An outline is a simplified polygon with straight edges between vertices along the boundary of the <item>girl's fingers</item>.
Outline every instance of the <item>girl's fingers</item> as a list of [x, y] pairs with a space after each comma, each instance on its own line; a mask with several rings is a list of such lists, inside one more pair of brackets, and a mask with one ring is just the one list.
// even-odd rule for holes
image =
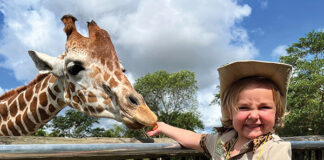
[[149, 136], [159, 135], [157, 134], [160, 134], [156, 131], [149, 131], [145, 133]]

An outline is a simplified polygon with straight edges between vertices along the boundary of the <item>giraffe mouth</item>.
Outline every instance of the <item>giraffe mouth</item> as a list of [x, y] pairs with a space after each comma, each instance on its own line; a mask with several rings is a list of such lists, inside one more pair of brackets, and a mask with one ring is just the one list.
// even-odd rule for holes
[[153, 126], [156, 124], [157, 120], [157, 116], [145, 105], [140, 105], [131, 115], [127, 112], [125, 112], [122, 114], [123, 116], [122, 120], [127, 127], [129, 128], [136, 129], [140, 129], [144, 127], [145, 126]]
[[127, 117], [123, 117], [122, 120], [123, 122], [128, 128], [133, 129], [140, 129], [144, 127], [144, 125], [136, 121], [132, 120]]

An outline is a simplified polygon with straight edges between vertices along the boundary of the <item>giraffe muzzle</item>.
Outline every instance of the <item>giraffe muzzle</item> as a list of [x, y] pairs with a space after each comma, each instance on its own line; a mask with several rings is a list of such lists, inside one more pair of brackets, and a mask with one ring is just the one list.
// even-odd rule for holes
[[128, 101], [128, 105], [129, 104], [132, 106], [133, 110], [131, 110], [131, 115], [127, 114], [125, 115], [129, 115], [123, 118], [124, 123], [128, 126], [127, 127], [134, 129], [139, 129], [145, 126], [154, 126], [156, 123], [158, 118], [157, 117], [150, 109], [146, 104], [144, 100], [139, 100], [141, 99], [134, 97], [136, 96], [129, 96], [127, 97]]

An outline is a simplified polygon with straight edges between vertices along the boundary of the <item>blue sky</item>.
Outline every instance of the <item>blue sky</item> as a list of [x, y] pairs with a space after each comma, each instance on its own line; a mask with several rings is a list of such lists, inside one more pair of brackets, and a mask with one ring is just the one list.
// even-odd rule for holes
[[324, 24], [323, 17], [324, 12], [322, 8], [324, 2], [319, 0], [304, 1], [304, 0], [267, 1], [253, 0], [248, 0], [246, 1], [238, 1], [242, 4], [248, 4], [252, 9], [251, 15], [247, 17], [243, 20], [241, 24], [243, 27], [248, 29], [250, 39], [260, 51], [260, 56], [257, 56], [256, 59], [261, 60], [276, 61], [278, 57], [271, 57], [271, 54], [276, 47], [282, 45], [290, 45], [293, 43], [297, 42], [299, 38], [303, 37], [309, 32], [313, 30], [317, 31], [323, 28]]
[[[199, 88], [198, 92], [199, 108], [204, 123], [207, 128], [220, 124], [219, 120], [220, 116], [219, 106], [208, 106], [217, 90], [218, 80], [217, 67], [236, 60], [251, 59], [269, 61], [278, 61], [278, 57], [285, 54], [285, 48], [313, 30], [320, 30], [324, 27], [323, 14], [324, 1], [316, 0], [305, 1], [299, 0], [286, 0], [282, 1], [276, 0], [207, 0], [203, 1], [197, 0], [177, 0], [169, 1], [165, 0], [147, 1], [138, 0], [134, 1], [129, 0], [121, 1], [117, 0], [95, 1], [89, 2], [85, 0], [75, 1], [52, 1], [48, 0], [22, 1], [8, 1], [0, 0], [0, 92], [21, 86], [34, 78], [37, 71], [27, 54], [27, 50], [32, 49], [47, 53], [53, 56], [58, 56], [64, 51], [65, 35], [62, 30], [63, 26], [59, 19], [65, 14], [72, 14], [78, 18], [77, 26], [82, 34], [87, 35], [86, 26], [86, 21], [95, 20], [99, 25], [110, 33], [119, 57], [128, 71], [127, 75], [132, 82], [147, 73], [159, 70], [165, 70], [172, 72], [187, 69], [195, 72]], [[113, 121], [101, 120], [104, 126], [111, 125]]]

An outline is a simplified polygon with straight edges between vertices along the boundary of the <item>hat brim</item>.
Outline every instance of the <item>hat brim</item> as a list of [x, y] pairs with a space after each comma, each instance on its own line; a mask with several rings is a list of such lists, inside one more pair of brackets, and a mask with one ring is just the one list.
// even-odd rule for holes
[[220, 91], [221, 97], [227, 89], [235, 82], [243, 78], [256, 76], [259, 77], [264, 77], [271, 80], [272, 81], [276, 84], [279, 90], [282, 95], [283, 104], [286, 104], [286, 99], [289, 82], [291, 75], [292, 70], [292, 66], [287, 64], [282, 63], [278, 63], [259, 61], [235, 61], [237, 62], [230, 63], [218, 68], [220, 84]]

